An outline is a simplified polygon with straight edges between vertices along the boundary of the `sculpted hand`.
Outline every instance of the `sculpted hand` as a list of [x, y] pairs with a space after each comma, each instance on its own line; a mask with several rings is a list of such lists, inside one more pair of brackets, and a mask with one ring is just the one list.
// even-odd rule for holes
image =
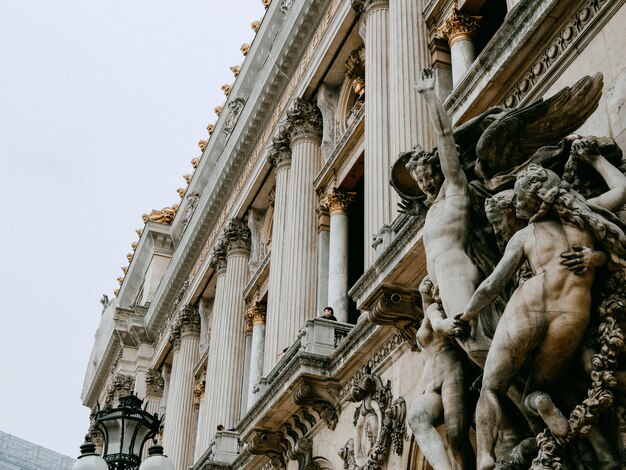
[[571, 155], [575, 158], [587, 163], [591, 163], [595, 160], [600, 156], [599, 150], [596, 143], [585, 139], [577, 139], [572, 142], [571, 149]]
[[435, 87], [435, 77], [434, 70], [430, 68], [426, 68], [422, 70], [421, 79], [416, 81], [415, 88], [418, 93], [423, 93], [427, 91], [432, 91]]
[[561, 264], [571, 271], [578, 275], [582, 274], [590, 268], [593, 264], [593, 258], [594, 250], [587, 247], [576, 244], [572, 246], [572, 250], [561, 254], [562, 259]]
[[416, 217], [420, 215], [423, 209], [422, 204], [418, 201], [414, 200], [402, 199], [398, 204], [398, 213], [405, 213], [410, 216]]

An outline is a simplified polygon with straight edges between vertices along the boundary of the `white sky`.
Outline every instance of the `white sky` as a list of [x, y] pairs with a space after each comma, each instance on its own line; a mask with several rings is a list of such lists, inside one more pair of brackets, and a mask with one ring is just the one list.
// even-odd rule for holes
[[77, 456], [88, 425], [88, 411], [80, 402], [83, 378], [101, 310], [100, 299], [104, 292], [111, 298], [131, 243], [137, 239], [135, 229], [143, 226], [141, 214], [179, 201], [175, 189], [185, 185], [182, 175], [191, 171], [190, 159], [199, 155], [198, 140], [207, 138], [206, 125], [217, 120], [212, 109], [225, 100], [220, 85], [234, 81], [229, 67], [244, 61], [238, 47], [254, 38], [250, 23], [262, 17], [264, 10], [259, 0], [0, 0], [0, 196], [4, 215], [0, 219], [0, 379], [0, 430], [70, 456]]

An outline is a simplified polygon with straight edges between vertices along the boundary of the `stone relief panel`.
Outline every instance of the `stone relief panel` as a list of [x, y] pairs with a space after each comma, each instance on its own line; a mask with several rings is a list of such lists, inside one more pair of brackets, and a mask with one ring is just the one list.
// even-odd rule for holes
[[[392, 183], [402, 198], [401, 211], [418, 217], [427, 211], [422, 234], [428, 272], [419, 289], [423, 315], [414, 341], [425, 361], [421, 381], [425, 393], [411, 405], [408, 422], [424, 457], [433, 468], [530, 469], [621, 468], [623, 460], [623, 370], [626, 273], [626, 221], [623, 210], [626, 199], [626, 177], [622, 151], [612, 138], [580, 135], [574, 132], [595, 112], [602, 95], [603, 75], [586, 76], [553, 96], [520, 108], [493, 107], [455, 130], [435, 91], [436, 85], [433, 70], [426, 69], [416, 87], [426, 102], [438, 138], [437, 147], [429, 152], [419, 147], [401, 156], [392, 171]], [[393, 319], [412, 322], [410, 310], [382, 308], [371, 320], [390, 325]], [[467, 439], [473, 416], [475, 420], [476, 448]], [[479, 391], [477, 402], [471, 399], [470, 388]], [[443, 421], [446, 436], [436, 432]], [[360, 444], [353, 440], [355, 459]]]

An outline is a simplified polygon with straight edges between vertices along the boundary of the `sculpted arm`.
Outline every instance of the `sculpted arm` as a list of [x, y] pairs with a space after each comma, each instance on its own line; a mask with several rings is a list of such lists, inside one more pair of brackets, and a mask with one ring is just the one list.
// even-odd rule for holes
[[437, 145], [441, 167], [447, 186], [455, 186], [465, 189], [467, 185], [467, 179], [461, 167], [453, 136], [452, 125], [451, 121], [442, 104], [435, 92], [435, 78], [433, 69], [424, 69], [421, 80], [417, 80], [416, 89], [422, 96], [425, 100], [429, 111], [429, 116], [434, 128], [437, 138]]
[[594, 143], [593, 144], [583, 139], [572, 142], [572, 151], [577, 157], [591, 165], [600, 175], [604, 180], [609, 188], [609, 191], [589, 200], [588, 202], [604, 208], [611, 211], [618, 209], [626, 203], [626, 176], [603, 156], [599, 152]]
[[480, 311], [496, 298], [499, 293], [504, 289], [507, 283], [515, 274], [521, 266], [525, 259], [524, 252], [524, 241], [528, 228], [525, 228], [516, 233], [507, 244], [505, 252], [502, 258], [490, 276], [481, 283], [468, 303], [460, 319], [464, 321], [469, 321], [476, 317]]

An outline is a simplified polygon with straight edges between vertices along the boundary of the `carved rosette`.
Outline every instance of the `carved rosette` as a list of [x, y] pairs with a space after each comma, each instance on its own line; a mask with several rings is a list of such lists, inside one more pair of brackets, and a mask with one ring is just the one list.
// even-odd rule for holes
[[290, 149], [292, 127], [290, 122], [286, 122], [281, 126], [277, 135], [272, 139], [272, 143], [269, 148], [267, 159], [271, 166], [279, 167], [285, 165], [289, 165], [291, 162], [291, 147]]
[[350, 205], [354, 202], [356, 194], [355, 192], [350, 192], [334, 188], [324, 199], [323, 203], [328, 209], [331, 215], [338, 212], [341, 213], [345, 213]]
[[353, 384], [351, 392], [346, 398], [351, 402], [361, 402], [355, 410], [353, 422], [355, 429], [355, 437], [349, 440], [339, 453], [344, 462], [344, 468], [352, 470], [382, 470], [392, 446], [396, 455], [401, 455], [403, 451], [403, 444], [406, 432], [405, 420], [406, 416], [406, 405], [403, 398], [393, 400], [390, 380], [384, 384], [380, 376], [372, 374], [367, 368], [365, 374]]
[[298, 98], [287, 112], [287, 120], [292, 123], [291, 139], [292, 143], [295, 139], [302, 138], [313, 138], [321, 140], [323, 129], [323, 124], [321, 112], [317, 106], [313, 104]]
[[365, 95], [365, 47], [361, 45], [361, 47], [352, 51], [345, 64], [346, 70], [346, 75], [349, 80], [354, 91], [359, 97]]
[[155, 369], [149, 369], [146, 373], [145, 379], [147, 394], [151, 396], [159, 397], [162, 396], [165, 382], [159, 371]]
[[437, 29], [440, 38], [448, 41], [450, 47], [456, 42], [460, 40], [471, 40], [473, 36], [480, 26], [480, 18], [463, 14], [457, 8], [453, 8], [449, 17], [445, 20], [443, 25]]
[[240, 220], [232, 218], [228, 222], [224, 230], [223, 235], [227, 245], [227, 255], [236, 252], [244, 252], [249, 253], [251, 249], [251, 234], [250, 230], [245, 223]]

